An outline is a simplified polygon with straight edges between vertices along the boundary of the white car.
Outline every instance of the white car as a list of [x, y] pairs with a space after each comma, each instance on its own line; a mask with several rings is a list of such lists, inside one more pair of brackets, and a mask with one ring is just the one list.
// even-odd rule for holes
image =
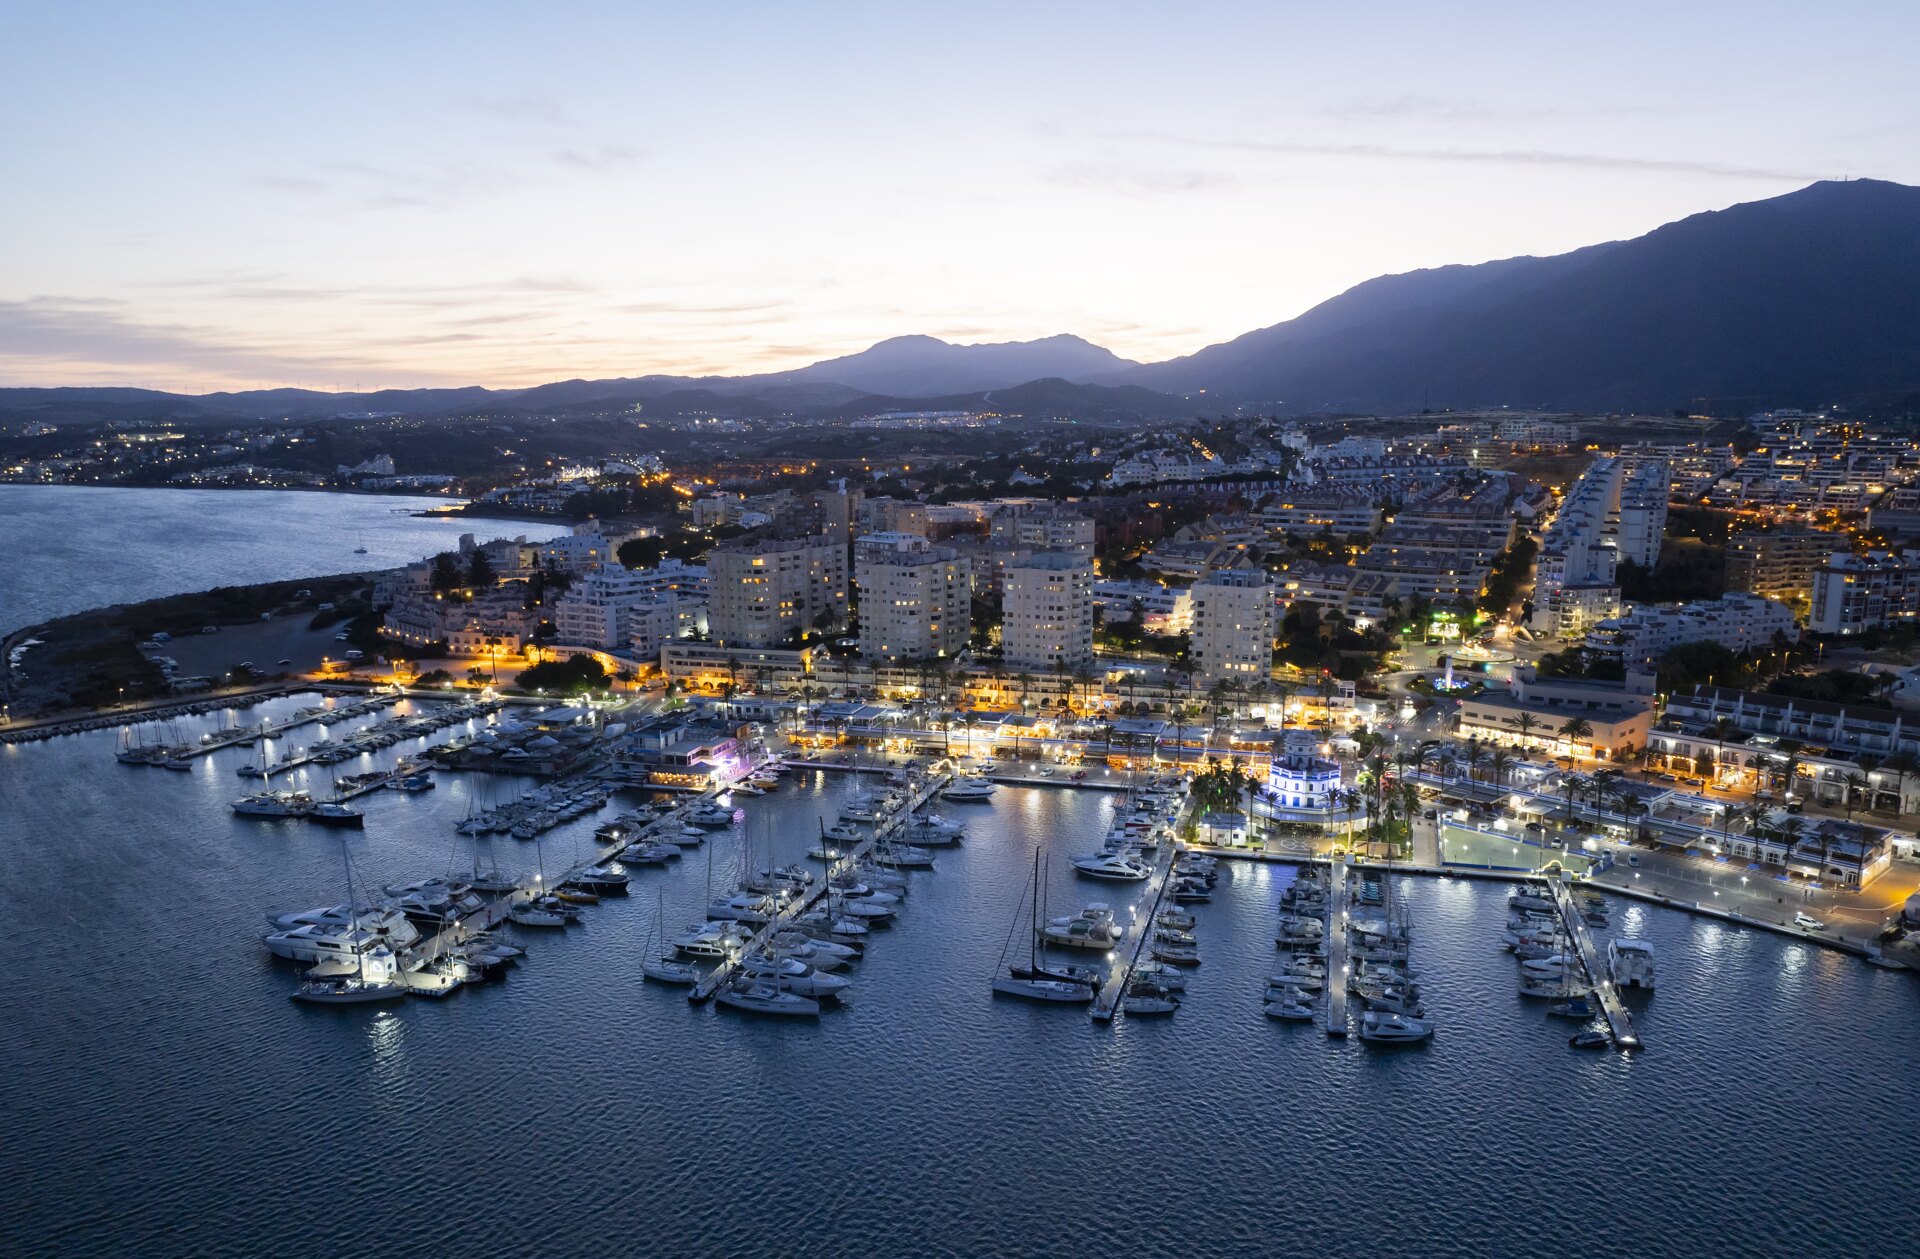
[[1806, 930], [1825, 930], [1826, 923], [1803, 912], [1797, 912], [1794, 917], [1794, 925]]

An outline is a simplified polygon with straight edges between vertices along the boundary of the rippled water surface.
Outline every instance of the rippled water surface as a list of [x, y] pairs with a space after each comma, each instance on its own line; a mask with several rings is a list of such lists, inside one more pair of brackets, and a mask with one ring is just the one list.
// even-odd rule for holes
[[0, 538], [6, 539], [8, 560], [0, 569], [0, 633], [90, 608], [230, 585], [394, 567], [453, 546], [462, 533], [543, 539], [565, 531], [564, 526], [544, 522], [453, 517], [432, 520], [410, 514], [455, 501], [434, 498], [285, 491], [192, 490], [0, 485]]
[[[475, 790], [503, 792], [514, 783], [444, 774], [433, 793], [371, 795], [363, 835], [235, 818], [227, 809], [246, 749], [215, 754], [189, 776], [116, 766], [106, 734], [0, 750], [0, 895], [7, 899], [3, 1235], [10, 1253], [191, 1255], [568, 1253], [689, 1255], [1270, 1254], [1502, 1256], [1908, 1254], [1920, 1227], [1911, 1136], [1920, 1030], [1914, 980], [1790, 942], [1643, 907], [1621, 907], [1616, 924], [1657, 942], [1663, 983], [1639, 1018], [1649, 1051], [1633, 1058], [1568, 1050], [1565, 1027], [1514, 996], [1513, 962], [1496, 947], [1503, 889], [1454, 880], [1401, 879], [1439, 1037], [1425, 1049], [1383, 1052], [1261, 1015], [1281, 867], [1236, 866], [1198, 917], [1204, 961], [1174, 1019], [1094, 1025], [1084, 1012], [996, 1000], [987, 992], [1036, 844], [1047, 851], [1054, 912], [1125, 894], [1073, 878], [1061, 859], [1102, 832], [1112, 797], [1063, 789], [1004, 789], [994, 806], [952, 806], [971, 834], [915, 882], [906, 912], [857, 968], [853, 1001], [810, 1025], [760, 1022], [643, 983], [636, 965], [661, 901], [671, 929], [698, 918], [709, 878], [704, 854], [636, 875], [634, 896], [594, 908], [581, 928], [527, 937], [531, 955], [505, 982], [387, 1009], [312, 1010], [287, 1000], [296, 978], [260, 947], [263, 912], [341, 899], [343, 841], [359, 870], [384, 883], [471, 860], [452, 830]], [[848, 783], [816, 774], [742, 805], [744, 821], [711, 842], [713, 887], [727, 886], [745, 850], [794, 861]], [[570, 863], [593, 818], [550, 832], [540, 849], [550, 869]], [[501, 861], [532, 867], [535, 846], [498, 839]]]

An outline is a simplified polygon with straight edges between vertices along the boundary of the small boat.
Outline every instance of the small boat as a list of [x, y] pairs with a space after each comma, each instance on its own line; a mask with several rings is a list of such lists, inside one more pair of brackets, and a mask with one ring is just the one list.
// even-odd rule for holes
[[1574, 1048], [1583, 1049], [1596, 1049], [1607, 1048], [1612, 1044], [1611, 1039], [1606, 1033], [1596, 1030], [1587, 1030], [1575, 1034], [1569, 1038], [1569, 1045]]
[[601, 898], [597, 893], [586, 891], [563, 884], [551, 893], [551, 898], [570, 905], [597, 905]]
[[1385, 1011], [1369, 1010], [1362, 1017], [1360, 1035], [1363, 1041], [1388, 1044], [1410, 1044], [1423, 1042], [1433, 1037], [1434, 1025], [1427, 1020]]
[[1548, 1005], [1546, 1012], [1551, 1016], [1583, 1020], [1592, 1018], [1597, 1012], [1595, 1005], [1583, 996], [1571, 998]]
[[1269, 999], [1264, 1002], [1264, 1012], [1268, 1017], [1285, 1021], [1303, 1021], [1310, 1022], [1316, 1016], [1313, 1007], [1297, 997], [1289, 997], [1284, 995], [1278, 999]]
[[558, 928], [566, 926], [569, 920], [563, 915], [529, 903], [512, 906], [508, 912], [508, 920], [523, 927]]
[[796, 993], [785, 991], [768, 981], [756, 981], [744, 983], [737, 981], [720, 992], [716, 998], [718, 1004], [745, 1012], [788, 1017], [816, 1017], [820, 1011], [819, 1002]]
[[604, 865], [592, 865], [580, 870], [567, 880], [565, 886], [601, 895], [625, 896], [629, 891], [629, 876]]
[[1122, 1007], [1129, 1016], [1167, 1016], [1177, 1011], [1180, 1005], [1180, 997], [1158, 990], [1150, 992], [1144, 991], [1130, 992], [1122, 999]]
[[1090, 903], [1078, 915], [1053, 919], [1041, 930], [1046, 942], [1070, 947], [1105, 951], [1116, 947], [1124, 937], [1124, 930], [1115, 922], [1112, 907], [1103, 903]]
[[849, 978], [822, 972], [797, 959], [754, 954], [744, 957], [739, 964], [741, 972], [750, 978], [771, 982], [781, 990], [813, 998], [838, 997], [853, 983]]
[[1151, 955], [1158, 960], [1176, 965], [1191, 966], [1200, 964], [1201, 959], [1196, 946], [1165, 943], [1155, 941], [1150, 947]]
[[1159, 926], [1180, 930], [1191, 931], [1196, 925], [1196, 919], [1193, 914], [1171, 910], [1163, 910], [1156, 917], [1156, 922]]
[[734, 818], [733, 810], [723, 809], [718, 806], [710, 804], [696, 809], [688, 815], [687, 820], [695, 826], [707, 829], [724, 829], [732, 825]]

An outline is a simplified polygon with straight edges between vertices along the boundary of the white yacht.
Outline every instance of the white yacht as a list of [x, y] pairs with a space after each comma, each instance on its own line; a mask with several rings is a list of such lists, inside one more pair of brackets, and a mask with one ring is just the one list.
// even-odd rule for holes
[[354, 975], [309, 979], [292, 995], [294, 1000], [311, 1004], [360, 1004], [396, 1000], [404, 997], [408, 990], [398, 981], [392, 955], [385, 948], [377, 948], [358, 958]]
[[1408, 1044], [1426, 1041], [1432, 1037], [1435, 1028], [1431, 1021], [1386, 1011], [1369, 1010], [1362, 1016], [1360, 1034], [1362, 1040], [1377, 1043], [1397, 1043]]
[[1296, 993], [1292, 995], [1284, 994], [1276, 999], [1269, 999], [1264, 1002], [1264, 1011], [1268, 1017], [1286, 1021], [1312, 1021], [1315, 1016], [1314, 1008]]
[[1621, 989], [1638, 988], [1649, 990], [1655, 988], [1655, 957], [1653, 947], [1648, 940], [1630, 937], [1621, 937], [1610, 941], [1608, 948], [1608, 968], [1613, 983]]
[[1041, 931], [1046, 942], [1067, 947], [1105, 951], [1116, 947], [1124, 937], [1124, 930], [1115, 920], [1112, 906], [1102, 903], [1090, 903], [1078, 915], [1053, 918]]
[[852, 981], [846, 977], [824, 973], [800, 960], [789, 957], [769, 957], [763, 954], [755, 954], [742, 958], [740, 971], [749, 977], [770, 982], [783, 991], [814, 998], [837, 997], [851, 986]]
[[668, 942], [678, 953], [687, 957], [717, 959], [728, 959], [738, 954], [748, 939], [748, 933], [728, 922], [715, 922], [690, 929]]
[[1120, 853], [1100, 853], [1073, 859], [1072, 864], [1079, 873], [1102, 880], [1134, 882], [1144, 881], [1151, 877], [1152, 869], [1144, 863]]
[[402, 947], [418, 938], [418, 932], [404, 939], [360, 925], [349, 927], [306, 925], [285, 931], [269, 933], [262, 939], [275, 956], [294, 961], [313, 963], [336, 959], [344, 959], [357, 962], [363, 954], [395, 944]]
[[819, 1015], [821, 1005], [814, 999], [783, 990], [769, 981], [735, 982], [716, 995], [717, 1004], [746, 1012], [793, 1017], [810, 1017]]
[[641, 971], [646, 979], [659, 983], [683, 986], [691, 986], [697, 982], [698, 974], [690, 964], [663, 958], [650, 958], [642, 962]]
[[942, 790], [941, 794], [944, 799], [956, 802], [990, 802], [997, 788], [995, 784], [982, 778], [963, 777], [957, 779]]
[[305, 816], [314, 810], [314, 803], [309, 795], [303, 792], [263, 792], [245, 796], [232, 802], [231, 808], [234, 813], [249, 816], [276, 818], [288, 818]]

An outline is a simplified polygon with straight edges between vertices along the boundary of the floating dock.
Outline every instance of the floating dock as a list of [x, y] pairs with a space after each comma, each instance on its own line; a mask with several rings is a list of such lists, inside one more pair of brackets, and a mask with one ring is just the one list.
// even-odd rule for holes
[[1349, 1016], [1347, 904], [1350, 891], [1348, 881], [1350, 867], [1343, 861], [1329, 861], [1329, 896], [1326, 914], [1326, 1033], [1329, 1037], [1344, 1038], [1349, 1034]]
[[1125, 964], [1114, 969], [1097, 995], [1091, 1009], [1092, 1019], [1103, 1022], [1111, 1021], [1129, 985], [1143, 950], [1147, 949], [1165, 893], [1171, 882], [1171, 873], [1179, 845], [1177, 839], [1170, 839], [1162, 843], [1149, 884], [1146, 913], [1137, 917], [1116, 951], [1126, 956]]
[[[912, 790], [906, 805], [887, 818], [874, 824], [872, 832], [837, 863], [829, 865], [823, 877], [808, 887], [798, 902], [775, 916], [756, 930], [741, 951], [739, 957], [764, 949], [768, 940], [814, 908], [831, 891], [833, 871], [842, 866], [851, 868], [870, 853], [875, 844], [905, 827], [909, 819], [951, 781], [951, 777], [943, 773], [930, 776]], [[731, 957], [722, 961], [689, 991], [688, 1001], [698, 1004], [711, 999], [733, 976], [738, 966], [738, 957]]]
[[1549, 878], [1546, 882], [1563, 922], [1568, 937], [1574, 946], [1588, 975], [1615, 1044], [1620, 1050], [1631, 1050], [1643, 1047], [1611, 976], [1600, 955], [1598, 946], [1570, 890], [1562, 880]]

